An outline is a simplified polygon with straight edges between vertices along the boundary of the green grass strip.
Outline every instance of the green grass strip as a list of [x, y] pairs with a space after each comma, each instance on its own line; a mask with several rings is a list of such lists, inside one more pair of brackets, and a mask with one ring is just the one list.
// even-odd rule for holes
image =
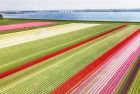
[[15, 24], [21, 23], [32, 22], [36, 20], [22, 20], [18, 19], [20, 20], [16, 19], [0, 19], [0, 25], [4, 25]]
[[140, 92], [140, 71], [139, 71], [130, 89], [128, 93], [129, 94], [139, 94]]
[[[138, 69], [137, 74], [136, 73], [135, 78], [130, 88], [129, 89], [128, 94], [139, 94], [140, 92], [140, 69], [139, 69]], [[138, 68], [139, 68], [140, 68], [140, 58], [139, 58], [137, 62], [138, 64], [137, 63]]]
[[131, 76], [134, 69], [135, 69], [136, 65], [138, 65], [138, 64], [140, 57], [139, 55], [139, 58], [136, 60], [135, 61], [128, 71], [123, 79], [119, 84], [119, 85], [115, 91], [114, 94], [124, 94], [125, 91], [125, 93], [129, 90], [124, 89], [126, 86], [128, 89], [131, 88], [126, 85], [128, 84], [127, 81], [128, 81], [130, 76]]

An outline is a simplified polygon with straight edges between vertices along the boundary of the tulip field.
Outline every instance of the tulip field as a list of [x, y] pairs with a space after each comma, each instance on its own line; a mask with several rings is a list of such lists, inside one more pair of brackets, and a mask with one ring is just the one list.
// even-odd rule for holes
[[2, 19], [0, 22], [0, 94], [139, 94], [140, 92], [140, 28], [140, 23], [130, 23], [108, 22], [97, 22], [75, 21], [52, 21], [42, 20], [6, 19]]

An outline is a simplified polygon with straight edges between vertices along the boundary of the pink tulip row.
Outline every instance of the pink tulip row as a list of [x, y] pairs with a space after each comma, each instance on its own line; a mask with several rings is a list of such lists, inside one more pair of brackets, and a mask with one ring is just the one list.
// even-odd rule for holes
[[0, 31], [14, 30], [19, 29], [27, 28], [41, 26], [45, 26], [53, 24], [56, 24], [58, 22], [29, 22], [27, 23], [14, 24], [10, 25], [0, 25]]

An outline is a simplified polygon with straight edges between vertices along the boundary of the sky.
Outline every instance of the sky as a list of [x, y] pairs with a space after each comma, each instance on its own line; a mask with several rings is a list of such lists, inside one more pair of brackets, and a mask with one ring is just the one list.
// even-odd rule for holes
[[125, 8], [140, 8], [140, 0], [0, 0], [0, 10], [47, 10], [64, 9], [108, 9]]

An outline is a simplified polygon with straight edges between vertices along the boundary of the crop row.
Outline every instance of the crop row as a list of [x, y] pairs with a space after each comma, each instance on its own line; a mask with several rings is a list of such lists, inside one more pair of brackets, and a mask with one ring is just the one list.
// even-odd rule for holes
[[[139, 87], [140, 77], [140, 70], [138, 70], [138, 71], [133, 82], [131, 87], [130, 88], [128, 92], [128, 94], [133, 94], [131, 93], [138, 94], [139, 94], [140, 86]], [[138, 64], [139, 69], [140, 68], [140, 64]]]
[[[3, 29], [7, 31], [1, 31], [0, 29], [0, 35], [3, 34], [13, 33], [17, 32], [21, 32], [27, 30], [31, 30], [41, 28], [45, 28], [47, 26], [48, 27], [60, 25], [69, 23], [67, 22], [60, 22], [54, 21], [56, 22], [52, 21], [50, 22], [53, 24], [44, 24], [49, 22], [47, 21], [33, 20], [27, 20], [13, 19], [0, 19], [0, 28], [4, 27], [3, 28]], [[33, 25], [35, 26], [30, 26], [29, 27], [30, 23], [37, 23], [35, 24]], [[28, 24], [26, 25], [22, 28], [20, 28], [21, 26], [22, 25], [24, 24]], [[14, 30], [14, 27], [17, 27], [14, 25], [19, 25], [17, 29], [15, 28]], [[41, 24], [39, 25], [40, 24], [36, 22], [42, 22], [42, 26]], [[11, 27], [9, 29], [6, 27]], [[5, 29], [4, 28], [5, 26]]]
[[35, 27], [40, 26], [46, 26], [52, 24], [56, 24], [56, 22], [29, 22], [27, 23], [22, 23], [9, 25], [1, 25], [0, 27], [0, 31], [4, 31], [13, 30], [25, 28]]
[[1, 42], [0, 48], [4, 48], [10, 46], [12, 46], [28, 42], [37, 40], [45, 38], [54, 36], [70, 32], [77, 30], [86, 28], [96, 26], [100, 24], [80, 24], [72, 23], [70, 24], [55, 26], [44, 28], [37, 29], [24, 31], [15, 33], [5, 34], [0, 36], [0, 44]]

